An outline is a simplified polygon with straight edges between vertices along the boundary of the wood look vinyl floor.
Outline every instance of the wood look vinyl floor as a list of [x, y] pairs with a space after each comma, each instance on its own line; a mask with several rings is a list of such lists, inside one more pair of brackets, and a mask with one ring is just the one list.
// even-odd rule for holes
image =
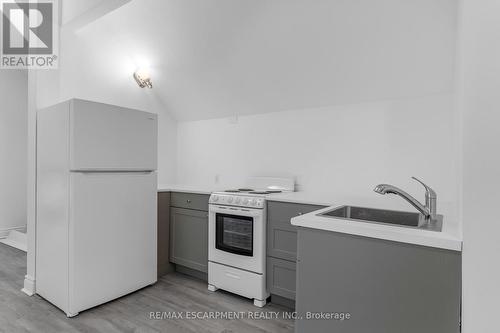
[[[294, 326], [293, 320], [284, 319], [282, 315], [287, 309], [270, 304], [262, 309], [256, 308], [250, 300], [224, 292], [218, 291], [214, 293], [208, 291], [206, 282], [177, 273], [168, 274], [160, 279], [156, 284], [129, 295], [81, 313], [77, 317], [69, 319], [64, 313], [37, 295], [29, 298], [20, 291], [26, 270], [26, 254], [0, 243], [0, 332], [4, 333], [31, 332], [53, 333], [62, 332], [101, 332], [105, 333], [122, 332], [183, 332], [219, 332], [223, 333], [238, 332], [246, 333], [265, 332], [275, 333], [286, 332], [293, 332]], [[207, 313], [220, 311], [253, 312], [279, 313], [278, 319], [251, 319], [247, 318], [230, 320], [226, 319], [185, 319], [185, 311]], [[150, 319], [150, 312], [179, 312], [184, 314], [184, 318], [170, 319]]]

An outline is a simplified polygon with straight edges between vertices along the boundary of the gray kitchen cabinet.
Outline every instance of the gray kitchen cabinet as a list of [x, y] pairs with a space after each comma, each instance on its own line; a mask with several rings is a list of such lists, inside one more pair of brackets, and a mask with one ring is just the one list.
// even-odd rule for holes
[[[374, 333], [458, 333], [460, 329], [461, 275], [461, 253], [453, 251], [339, 233], [303, 228], [299, 228], [298, 238], [297, 285], [296, 310], [303, 319], [295, 322], [296, 333], [334, 332], [353, 333], [367, 332]], [[350, 320], [323, 319], [317, 320], [306, 319], [307, 312], [316, 314], [340, 312], [350, 313]]]
[[273, 295], [277, 295], [290, 300], [295, 300], [296, 284], [296, 262], [271, 257], [267, 257], [267, 285], [269, 290]]
[[197, 210], [208, 211], [208, 207], [209, 195], [204, 194], [200, 194], [179, 192], [171, 192], [171, 206], [174, 207]]
[[206, 273], [208, 270], [208, 212], [199, 210], [171, 207], [170, 220], [170, 261], [178, 265], [197, 271]]
[[174, 270], [169, 261], [169, 249], [170, 227], [170, 192], [159, 192], [157, 198], [158, 202], [157, 209], [157, 218], [158, 222], [157, 227], [157, 276], [160, 277]]
[[267, 287], [272, 296], [270, 301], [288, 306], [294, 302], [289, 302], [283, 303], [283, 299], [292, 301], [295, 300], [296, 268], [297, 246], [297, 228], [291, 224], [291, 218], [317, 210], [324, 208], [324, 206], [268, 201], [267, 222]]
[[273, 257], [292, 261], [296, 261], [297, 243], [297, 230], [291, 223], [291, 218], [317, 210], [324, 208], [324, 206], [299, 204], [295, 203], [289, 203], [268, 201], [267, 224], [267, 255]]

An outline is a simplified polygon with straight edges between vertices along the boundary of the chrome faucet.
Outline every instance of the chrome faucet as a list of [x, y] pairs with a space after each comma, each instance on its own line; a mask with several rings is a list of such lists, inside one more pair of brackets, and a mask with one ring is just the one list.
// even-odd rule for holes
[[392, 185], [384, 184], [377, 185], [374, 189], [375, 192], [381, 194], [387, 194], [387, 193], [399, 195], [400, 196], [407, 201], [412, 205], [425, 216], [425, 218], [431, 222], [437, 221], [437, 195], [435, 191], [431, 188], [415, 177], [411, 178], [417, 181], [424, 186], [426, 190], [425, 197], [425, 206], [423, 205], [416, 199], [406, 192]]

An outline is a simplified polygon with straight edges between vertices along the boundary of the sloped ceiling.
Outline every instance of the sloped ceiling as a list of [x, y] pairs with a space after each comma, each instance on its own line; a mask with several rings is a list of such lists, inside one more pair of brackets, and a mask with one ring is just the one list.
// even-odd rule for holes
[[[453, 86], [457, 5], [455, 0], [235, 0], [134, 0], [82, 29], [65, 45], [76, 53], [86, 52], [87, 66], [66, 61], [66, 66], [80, 67], [80, 74], [71, 73], [73, 80], [95, 84], [105, 81], [109, 85], [118, 80], [130, 80], [130, 71], [143, 63], [149, 66], [153, 77], [154, 95], [175, 118], [182, 121], [362, 102], [385, 99], [395, 99], [451, 91]], [[115, 81], [109, 81], [108, 76], [115, 76]]]
[[70, 29], [75, 30], [87, 25], [92, 22], [113, 11], [132, 0], [63, 0], [62, 3], [61, 13], [62, 19], [61, 21], [63, 26]]
[[62, 4], [61, 12], [62, 16], [62, 25], [67, 24], [81, 16], [93, 8], [100, 6], [102, 3], [108, 0], [84, 0], [86, 1], [78, 0], [63, 0], [59, 2]]

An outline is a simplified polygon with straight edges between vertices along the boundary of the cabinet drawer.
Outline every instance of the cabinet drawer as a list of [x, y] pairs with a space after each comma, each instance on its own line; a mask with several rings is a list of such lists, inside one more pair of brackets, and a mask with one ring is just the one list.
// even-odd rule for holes
[[296, 286], [296, 263], [291, 261], [284, 260], [271, 257], [267, 257], [267, 285], [268, 289], [271, 294], [280, 296], [289, 299], [295, 300]]
[[296, 261], [297, 253], [297, 231], [295, 226], [291, 225], [290, 218], [324, 208], [324, 206], [296, 204], [292, 203], [268, 202], [268, 215], [267, 238], [267, 255], [273, 257], [292, 261]]
[[209, 195], [177, 192], [171, 192], [171, 206], [181, 208], [192, 209], [204, 211], [208, 211], [208, 207]]

